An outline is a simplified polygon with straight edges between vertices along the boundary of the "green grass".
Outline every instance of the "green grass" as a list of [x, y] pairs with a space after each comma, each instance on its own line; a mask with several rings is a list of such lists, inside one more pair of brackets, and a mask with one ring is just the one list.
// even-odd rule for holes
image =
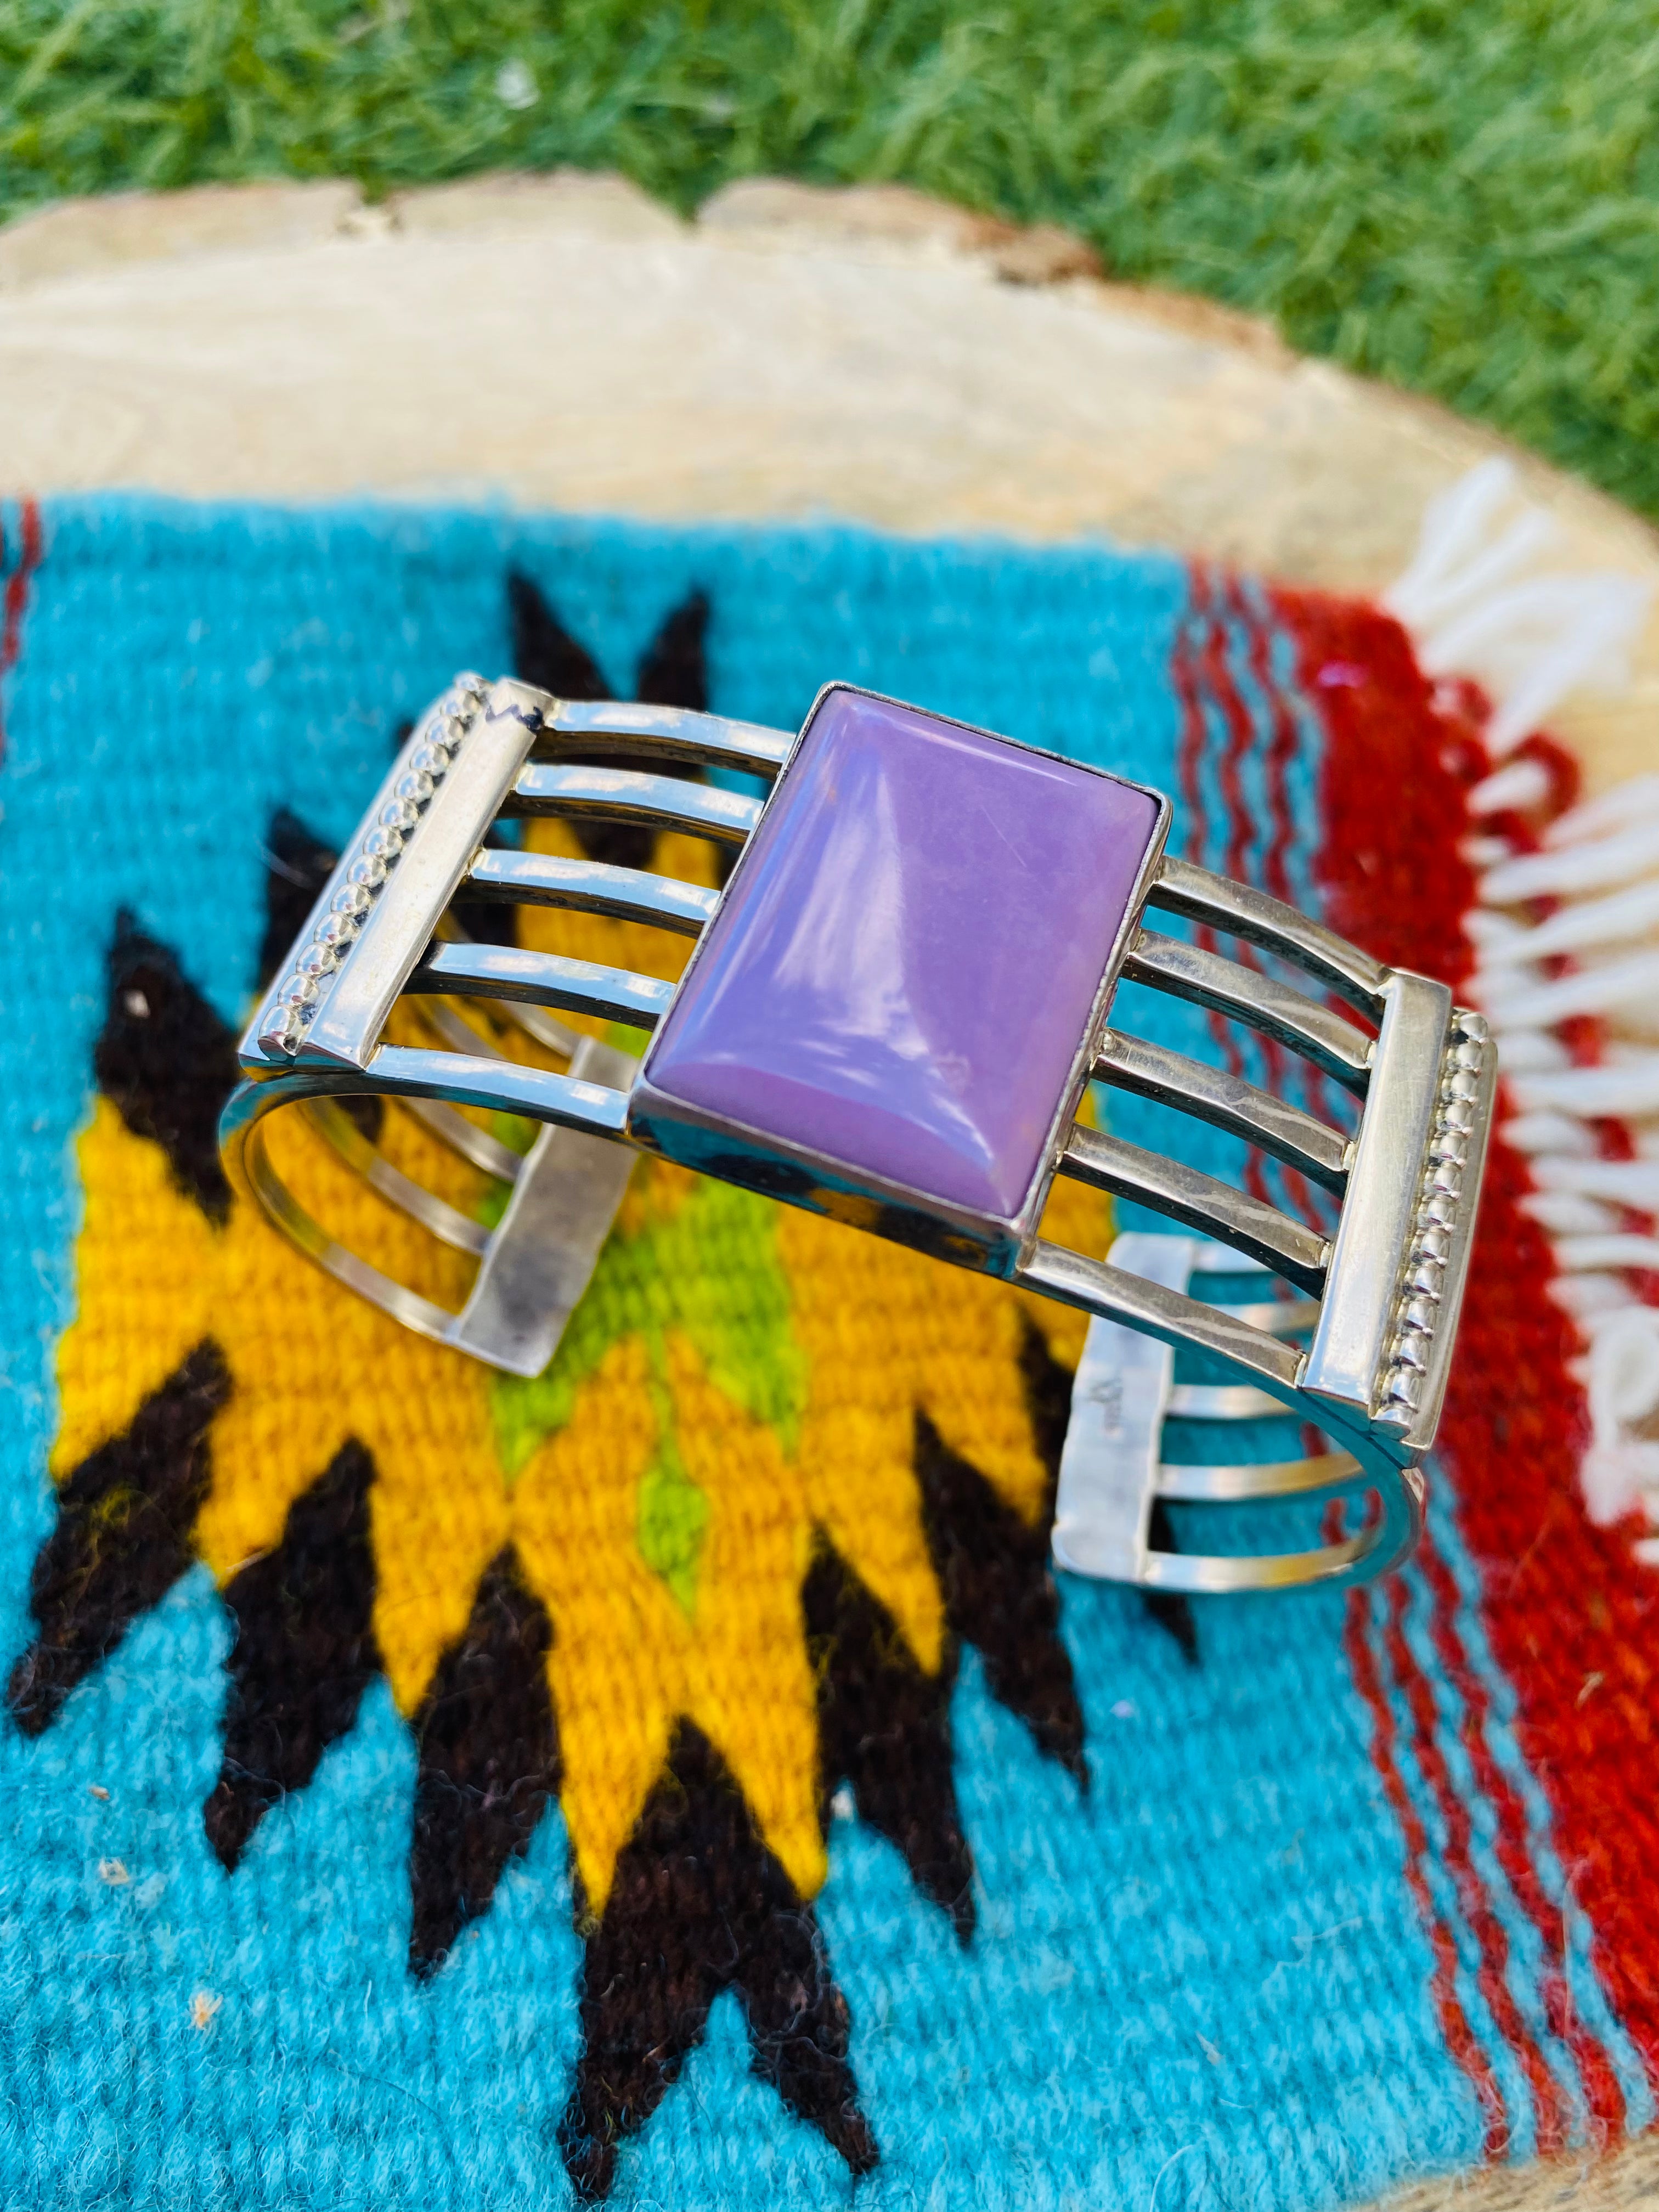
[[[1087, 234], [1120, 274], [1195, 289], [1275, 318], [1292, 343], [1449, 401], [1659, 514], [1659, 6], [1655, 0], [573, 0], [556, 7], [509, 0], [0, 0], [0, 212], [65, 194], [263, 175], [356, 175], [371, 191], [504, 166], [615, 166], [686, 209], [729, 178], [763, 171], [821, 179], [895, 179], [1016, 218], [1054, 220]], [[532, 106], [506, 106], [496, 84], [508, 62], [522, 64], [538, 88]]]

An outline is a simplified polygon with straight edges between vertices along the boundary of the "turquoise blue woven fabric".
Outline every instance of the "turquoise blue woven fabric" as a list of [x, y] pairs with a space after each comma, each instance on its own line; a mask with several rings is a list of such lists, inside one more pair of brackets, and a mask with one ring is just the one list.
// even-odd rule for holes
[[[1354, 1655], [1383, 1650], [1384, 1612], [1334, 1596], [1210, 1606], [1178, 1634], [1127, 1590], [1063, 1577], [1056, 1629], [1078, 1713], [1081, 1759], [1058, 1757], [1009, 1683], [964, 1632], [939, 1741], [972, 1870], [969, 1934], [925, 1892], [902, 1849], [826, 1773], [828, 1875], [805, 1912], [847, 2019], [845, 2073], [867, 2136], [819, 2117], [732, 1984], [714, 1987], [653, 2112], [617, 2120], [614, 2166], [583, 2166], [568, 2118], [594, 2016], [582, 2008], [595, 1920], [574, 1890], [556, 1789], [446, 1958], [412, 1972], [410, 1841], [422, 1751], [416, 1723], [374, 1668], [302, 1784], [270, 1795], [232, 1869], [204, 1822], [214, 1790], [248, 1786], [225, 1767], [228, 1683], [252, 1631], [185, 1538], [176, 1573], [96, 1622], [52, 1614], [36, 1565], [70, 1511], [47, 1468], [64, 1419], [57, 1362], [89, 1295], [77, 1271], [91, 1127], [121, 929], [232, 1030], [249, 1007], [272, 900], [272, 822], [284, 809], [326, 844], [345, 838], [405, 723], [459, 666], [507, 671], [517, 650], [507, 579], [516, 573], [618, 690], [627, 689], [671, 610], [706, 595], [701, 666], [718, 712], [793, 726], [823, 680], [842, 676], [1137, 776], [1177, 795], [1177, 841], [1218, 861], [1226, 720], [1212, 698], [1188, 711], [1174, 671], [1198, 603], [1183, 563], [1109, 550], [913, 542], [837, 529], [678, 529], [562, 517], [356, 508], [319, 514], [112, 500], [49, 501], [3, 691], [0, 848], [0, 1346], [8, 1415], [0, 1435], [0, 1639], [9, 1665], [58, 1632], [106, 1640], [49, 1715], [0, 1724], [0, 2203], [22, 2206], [527, 2212], [603, 2191], [617, 2206], [938, 2208], [1328, 2208], [1480, 2160], [1489, 2132], [1471, 2065], [1496, 2081], [1514, 2156], [1538, 2145], [1528, 2058], [1497, 2006], [1430, 1778], [1402, 1747], [1391, 1797], [1377, 1731], [1412, 1731], [1406, 1688], [1368, 1693]], [[1236, 696], [1257, 737], [1237, 746], [1253, 869], [1275, 848], [1299, 896], [1318, 902], [1323, 722], [1284, 616], [1245, 586], [1234, 606]], [[1508, 1996], [1580, 2137], [1590, 2125], [1580, 2064], [1542, 1995], [1550, 1968], [1503, 1856], [1419, 1577], [1404, 1618], [1474, 1820], [1485, 1905], [1508, 1931]], [[1460, 1631], [1491, 1693], [1490, 1742], [1526, 1800], [1528, 1863], [1561, 1894], [1550, 1806], [1515, 1741], [1512, 1694], [1481, 1636], [1479, 1589], [1443, 1490], [1436, 1507]], [[1642, 2063], [1597, 1980], [1592, 1929], [1576, 1916], [1565, 1972], [1636, 2126], [1652, 2111]], [[1202, 1016], [1136, 1007], [1170, 1042], [1206, 1052]], [[131, 1486], [82, 1564], [137, 1538]], [[1285, 712], [1294, 733], [1277, 822], [1266, 761]], [[1164, 1125], [1124, 1101], [1114, 1126], [1161, 1143]], [[1234, 1173], [1240, 1157], [1218, 1138], [1188, 1157]], [[1443, 1984], [1475, 2052], [1451, 2047]], [[17, 574], [17, 514], [5, 512], [8, 573]], [[1428, 1832], [1414, 1857], [1402, 1802]]]

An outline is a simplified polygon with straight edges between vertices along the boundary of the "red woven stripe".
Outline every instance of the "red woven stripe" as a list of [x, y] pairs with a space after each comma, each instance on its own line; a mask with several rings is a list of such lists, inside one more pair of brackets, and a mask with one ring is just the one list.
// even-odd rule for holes
[[1556, 1816], [1558, 1848], [1577, 1897], [1595, 1928], [1602, 1983], [1659, 2087], [1659, 1942], [1654, 1883], [1659, 1846], [1652, 1747], [1659, 1737], [1659, 1683], [1652, 1630], [1659, 1589], [1630, 1556], [1631, 1529], [1595, 1529], [1583, 1512], [1576, 1472], [1586, 1441], [1583, 1401], [1566, 1366], [1574, 1349], [1571, 1326], [1542, 1293], [1553, 1264], [1543, 1231], [1518, 1210], [1528, 1184], [1523, 1163], [1500, 1143], [1489, 1169], [1470, 1295], [1442, 1429], [1441, 1453], [1456, 1477], [1462, 1522], [1482, 1579], [1490, 1642], [1516, 1689], [1521, 1747], [1546, 1786]]
[[[1659, 1669], [1648, 1656], [1659, 1587], [1631, 1560], [1628, 1533], [1593, 1529], [1581, 1509], [1576, 1469], [1584, 1441], [1583, 1400], [1566, 1368], [1573, 1349], [1571, 1326], [1547, 1294], [1553, 1265], [1544, 1234], [1517, 1207], [1528, 1187], [1525, 1164], [1499, 1137], [1492, 1147], [1460, 1341], [1440, 1433], [1439, 1455], [1455, 1476], [1460, 1521], [1481, 1577], [1484, 1613], [1493, 1652], [1516, 1689], [1519, 1746], [1549, 1795], [1561, 1862], [1595, 1933], [1601, 1982], [1659, 2084], [1659, 1938], [1653, 1888], [1659, 1845], [1650, 1761], [1636, 1748], [1659, 1741]], [[1327, 833], [1319, 866], [1328, 919], [1383, 959], [1462, 983], [1472, 963], [1461, 919], [1474, 902], [1474, 880], [1457, 848], [1467, 828], [1464, 793], [1485, 766], [1470, 694], [1452, 686], [1430, 691], [1400, 626], [1378, 611], [1313, 594], [1279, 592], [1274, 611], [1299, 639], [1301, 679], [1322, 708], [1328, 734], [1322, 796]], [[1580, 2027], [1585, 2100], [1593, 2112], [1610, 2112], [1605, 2056]], [[1493, 1797], [1510, 1852], [1527, 1856], [1522, 1808], [1507, 1792]], [[1559, 1944], [1553, 1915], [1534, 1884], [1516, 1891], [1548, 1944]]]
[[1271, 633], [1242, 590], [1235, 584], [1233, 596], [1237, 617], [1247, 633], [1250, 670], [1267, 702], [1270, 719], [1270, 738], [1265, 758], [1273, 836], [1264, 859], [1265, 888], [1285, 902], [1295, 903], [1285, 857], [1294, 835], [1294, 819], [1289, 795], [1288, 772], [1297, 750], [1298, 734], [1295, 714], [1273, 673]]
[[[1208, 741], [1208, 722], [1203, 710], [1200, 682], [1216, 700], [1228, 729], [1220, 768], [1224, 799], [1229, 812], [1227, 873], [1243, 875], [1250, 820], [1243, 799], [1238, 763], [1253, 734], [1251, 722], [1234, 687], [1227, 665], [1225, 627], [1216, 612], [1215, 587], [1202, 563], [1193, 568], [1194, 647], [1189, 631], [1182, 633], [1175, 655], [1177, 688], [1184, 708], [1180, 765], [1182, 787], [1193, 822], [1189, 851], [1203, 865], [1208, 842], [1208, 824], [1199, 770]], [[1231, 1021], [1209, 1012], [1206, 1021], [1228, 1072], [1237, 1079], [1244, 1074], [1243, 1052]], [[1247, 1152], [1243, 1178], [1251, 1195], [1269, 1203], [1261, 1156], [1253, 1148]], [[1195, 940], [1206, 950], [1216, 950], [1216, 933], [1202, 926], [1195, 931]], [[1230, 945], [1230, 953], [1249, 959], [1249, 947]]]
[[1385, 960], [1461, 983], [1472, 965], [1462, 919], [1474, 902], [1474, 876], [1456, 850], [1463, 834], [1472, 732], [1444, 715], [1416, 665], [1405, 632], [1390, 617], [1359, 604], [1280, 591], [1273, 595], [1274, 610], [1299, 641], [1299, 680], [1320, 708], [1328, 734], [1320, 792], [1325, 836], [1316, 866], [1328, 922]]
[[1238, 881], [1249, 880], [1249, 854], [1255, 823], [1243, 787], [1243, 765], [1255, 741], [1255, 726], [1233, 679], [1230, 660], [1228, 617], [1243, 614], [1237, 583], [1229, 578], [1223, 580], [1218, 610], [1212, 598], [1206, 641], [1205, 671], [1218, 704], [1227, 734], [1218, 765], [1218, 776], [1229, 823], [1224, 872]]
[[1376, 1662], [1365, 1631], [1370, 1593], [1356, 1589], [1348, 1596], [1344, 1638], [1353, 1680], [1372, 1719], [1371, 1756], [1406, 1846], [1406, 1876], [1430, 1944], [1432, 1960], [1431, 1991], [1446, 2045], [1472, 2083], [1485, 2118], [1484, 2153], [1490, 2160], [1503, 2156], [1508, 2146], [1508, 2127], [1501, 2094], [1489, 2061], [1470, 2027], [1455, 1990], [1455, 1954], [1451, 1935], [1438, 1916], [1424, 1871], [1428, 1849], [1426, 1834], [1398, 1771], [1395, 1718], [1380, 1682]]
[[[1188, 854], [1202, 866], [1208, 846], [1208, 820], [1200, 769], [1208, 744], [1208, 727], [1200, 684], [1213, 669], [1215, 627], [1211, 580], [1204, 565], [1194, 563], [1192, 571], [1194, 606], [1188, 623], [1177, 636], [1172, 671], [1183, 714], [1177, 762], [1180, 786], [1190, 817]], [[1243, 1054], [1231, 1024], [1217, 1014], [1208, 1013], [1206, 1022], [1230, 1073], [1243, 1075]], [[1215, 932], [1201, 925], [1194, 933], [1196, 941], [1206, 949], [1215, 949]]]
[[[1219, 763], [1219, 779], [1229, 823], [1224, 872], [1236, 880], [1250, 881], [1250, 854], [1256, 824], [1244, 792], [1242, 770], [1256, 736], [1255, 721], [1234, 681], [1231, 662], [1228, 617], [1243, 621], [1243, 609], [1237, 582], [1229, 577], [1221, 589], [1224, 614], [1211, 607], [1204, 667], [1228, 732]], [[1285, 1054], [1275, 1038], [1265, 1037], [1261, 1040], [1267, 1087], [1282, 1096], [1285, 1085]], [[1246, 1188], [1262, 1203], [1271, 1203], [1262, 1155], [1253, 1148], [1247, 1152], [1243, 1172]], [[1253, 966], [1260, 966], [1251, 946], [1234, 943], [1228, 947], [1231, 956]], [[1226, 1030], [1232, 1073], [1241, 1073], [1243, 1064], [1229, 1024]]]
[[[43, 535], [38, 503], [26, 499], [21, 507], [20, 556], [18, 565], [7, 581], [0, 607], [0, 679], [15, 665], [21, 647], [22, 623], [27, 607], [31, 580], [42, 556]], [[3, 520], [0, 517], [0, 566], [3, 566], [5, 556]], [[3, 720], [0, 720], [0, 764], [6, 756]]]
[[1458, 1735], [1484, 1796], [1498, 1816], [1494, 1847], [1509, 1886], [1539, 1933], [1547, 1963], [1540, 1984], [1550, 2029], [1571, 2051], [1587, 2094], [1592, 2131], [1600, 2142], [1622, 2132], [1626, 2114], [1623, 2094], [1602, 2046], [1579, 2021], [1566, 1977], [1561, 1916], [1543, 1889], [1525, 1842], [1528, 1830], [1525, 1809], [1505, 1771], [1492, 1754], [1488, 1732], [1492, 1708], [1485, 1681], [1471, 1663], [1456, 1622], [1461, 1596], [1449, 1567], [1430, 1537], [1425, 1537], [1418, 1557], [1434, 1604], [1429, 1629], [1437, 1655], [1464, 1705]]
[[[1371, 1753], [1406, 1846], [1407, 1881], [1431, 1948], [1433, 1996], [1446, 2044], [1470, 2081], [1485, 2114], [1486, 2155], [1498, 2157], [1508, 2146], [1509, 2127], [1497, 2076], [1455, 1995], [1456, 1952], [1451, 1931], [1438, 1913], [1425, 1869], [1429, 1848], [1425, 1832], [1398, 1769], [1395, 1720], [1365, 1632], [1365, 1599], [1357, 1593], [1347, 1616], [1346, 1641], [1353, 1678], [1373, 1717]], [[1189, 850], [1201, 860], [1207, 848], [1207, 818], [1200, 770], [1209, 731], [1202, 704], [1206, 690], [1218, 706], [1227, 733], [1218, 774], [1228, 817], [1227, 872], [1243, 877], [1248, 870], [1253, 824], [1240, 772], [1255, 726], [1229, 665], [1227, 630], [1217, 611], [1217, 588], [1203, 568], [1194, 568], [1193, 615], [1177, 645], [1173, 673], [1183, 714], [1177, 772], [1192, 824]], [[1269, 744], [1270, 790], [1275, 793], [1267, 872], [1269, 887], [1286, 896], [1290, 888], [1284, 855], [1293, 831], [1287, 784], [1287, 764], [1297, 737], [1290, 709], [1271, 678], [1267, 642], [1235, 586], [1226, 586], [1231, 613], [1248, 629], [1253, 672], [1276, 708]], [[1230, 1070], [1242, 1073], [1243, 1059], [1231, 1024], [1213, 1016], [1210, 1025]], [[1250, 1154], [1246, 1181], [1255, 1194], [1266, 1196], [1260, 1155]], [[1271, 1041], [1266, 1064], [1269, 1082], [1283, 1083], [1283, 1054]], [[1229, 945], [1230, 952], [1249, 957], [1249, 949]], [[1477, 1908], [1492, 1917], [1482, 1896]]]
[[1187, 622], [1177, 633], [1172, 663], [1172, 676], [1182, 710], [1182, 726], [1177, 753], [1177, 775], [1190, 825], [1188, 844], [1188, 855], [1201, 865], [1207, 845], [1207, 817], [1200, 773], [1206, 744], [1206, 724], [1198, 688], [1199, 666], [1202, 655], [1194, 652], [1193, 636], [1207, 623], [1211, 588], [1206, 568], [1195, 562], [1191, 568], [1192, 606]]
[[1480, 1954], [1476, 1981], [1499, 2029], [1519, 2060], [1533, 2099], [1537, 2150], [1547, 2156], [1566, 2147], [1569, 2118], [1558, 2086], [1510, 1990], [1506, 1978], [1509, 1942], [1471, 1856], [1471, 1825], [1468, 1809], [1452, 1781], [1438, 1739], [1438, 1720], [1432, 1688], [1417, 1663], [1402, 1629], [1409, 1594], [1404, 1579], [1395, 1576], [1386, 1585], [1387, 1614], [1385, 1640], [1390, 1665], [1411, 1715], [1413, 1745], [1419, 1766], [1431, 1791], [1445, 1829], [1444, 1863], [1456, 1888], [1464, 1920], [1475, 1938]]
[[[1273, 672], [1271, 633], [1256, 606], [1234, 581], [1231, 606], [1248, 638], [1249, 666], [1268, 708], [1271, 732], [1265, 757], [1272, 835], [1263, 860], [1264, 888], [1288, 903], [1297, 903], [1285, 860], [1296, 833], [1287, 776], [1300, 741], [1296, 716]], [[1300, 1172], [1289, 1167], [1280, 1170], [1292, 1205], [1309, 1224], [1328, 1227], [1334, 1217], [1328, 1201], [1316, 1196]], [[1342, 1121], [1330, 1111], [1325, 1077], [1318, 1068], [1302, 1063], [1308, 1109], [1326, 1120]], [[1285, 1096], [1284, 1049], [1272, 1038], [1264, 1040], [1269, 1088]]]

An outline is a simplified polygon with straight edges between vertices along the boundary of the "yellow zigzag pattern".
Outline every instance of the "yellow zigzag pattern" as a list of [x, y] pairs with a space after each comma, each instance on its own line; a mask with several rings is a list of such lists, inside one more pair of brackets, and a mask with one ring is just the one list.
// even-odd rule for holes
[[[508, 1479], [486, 1369], [411, 1334], [320, 1274], [240, 1203], [217, 1230], [173, 1183], [163, 1155], [100, 1099], [78, 1144], [86, 1211], [77, 1250], [78, 1311], [59, 1348], [61, 1416], [52, 1464], [60, 1478], [119, 1431], [204, 1336], [219, 1343], [235, 1388], [210, 1434], [211, 1476], [194, 1544], [220, 1584], [280, 1540], [289, 1507], [351, 1437], [374, 1456], [374, 1629], [396, 1703], [407, 1716], [417, 1708], [443, 1650], [464, 1633], [480, 1574], [509, 1539], [555, 1626], [548, 1672], [564, 1759], [562, 1804], [590, 1910], [602, 1911], [614, 1869], [683, 1714], [703, 1729], [731, 1767], [769, 1844], [804, 1897], [823, 1881], [815, 1698], [799, 1595], [817, 1527], [889, 1610], [921, 1666], [936, 1672], [943, 1650], [942, 1601], [927, 1553], [912, 1453], [915, 1408], [1029, 1520], [1040, 1510], [1048, 1480], [1033, 1443], [1018, 1364], [1024, 1310], [1067, 1367], [1081, 1350], [1082, 1317], [799, 1212], [774, 1208], [775, 1245], [807, 1379], [797, 1449], [716, 1385], [687, 1331], [669, 1327], [655, 1366], [644, 1328], [623, 1329], [574, 1390], [568, 1417]], [[468, 1265], [377, 1201], [295, 1115], [270, 1124], [276, 1164], [336, 1233], [446, 1304], [459, 1304]], [[708, 1510], [690, 1607], [641, 1551], [641, 1487], [663, 1445], [665, 1392], [680, 1461]], [[662, 939], [621, 924], [542, 916], [526, 939], [614, 963], [661, 964]], [[390, 1157], [464, 1205], [478, 1203], [484, 1184], [404, 1115], [388, 1112], [381, 1143]], [[638, 1234], [691, 1202], [695, 1179], [647, 1161], [636, 1170], [619, 1230]], [[1062, 1184], [1051, 1210], [1050, 1232], [1085, 1250], [1103, 1249], [1106, 1203], [1078, 1185]]]

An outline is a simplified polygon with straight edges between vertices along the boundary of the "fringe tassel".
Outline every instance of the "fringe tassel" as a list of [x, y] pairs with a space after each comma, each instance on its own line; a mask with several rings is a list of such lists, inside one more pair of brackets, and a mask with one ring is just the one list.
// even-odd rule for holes
[[[1479, 825], [1465, 851], [1477, 872], [1479, 902], [1466, 922], [1477, 966], [1468, 992], [1492, 1023], [1504, 1072], [1507, 1140], [1528, 1157], [1533, 1189], [1524, 1204], [1551, 1239], [1558, 1272], [1550, 1293], [1575, 1321], [1585, 1348], [1577, 1370], [1587, 1393], [1590, 1438], [1580, 1479], [1589, 1517], [1603, 1525], [1638, 1510], [1659, 1530], [1659, 1054], [1644, 1041], [1659, 1034], [1659, 775], [1645, 775], [1585, 804], [1574, 805], [1572, 763], [1535, 730], [1565, 694], [1582, 684], [1610, 690], [1628, 678], [1628, 651], [1648, 612], [1649, 588], [1623, 575], [1525, 574], [1555, 527], [1540, 511], [1524, 506], [1501, 522], [1516, 492], [1511, 465], [1486, 461], [1429, 506], [1416, 558], [1382, 602], [1413, 633], [1420, 665], [1433, 676], [1478, 671], [1495, 702], [1483, 733], [1494, 768], [1468, 798]], [[1643, 1563], [1659, 1566], [1659, 1535], [1634, 1545]], [[1609, 1016], [1636, 1037], [1607, 1035]]]

